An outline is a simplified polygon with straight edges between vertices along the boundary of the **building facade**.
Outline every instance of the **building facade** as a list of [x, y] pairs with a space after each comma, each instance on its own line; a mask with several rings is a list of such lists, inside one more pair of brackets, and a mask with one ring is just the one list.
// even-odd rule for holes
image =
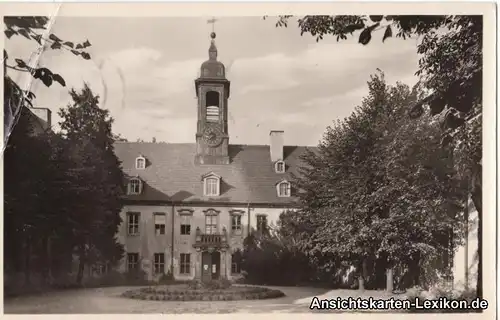
[[118, 238], [125, 248], [125, 256], [120, 266], [120, 271], [143, 269], [150, 280], [156, 280], [164, 274], [171, 274], [175, 279], [188, 280], [234, 279], [240, 275], [239, 256], [243, 247], [243, 240], [253, 230], [263, 230], [275, 224], [283, 211], [296, 207], [296, 200], [290, 180], [300, 165], [300, 156], [306, 151], [306, 147], [284, 145], [284, 131], [271, 131], [269, 145], [230, 145], [228, 118], [230, 83], [225, 74], [225, 66], [218, 60], [214, 33], [212, 33], [208, 60], [202, 64], [200, 76], [194, 81], [197, 98], [197, 122], [194, 143], [178, 144], [131, 142], [118, 142], [115, 146], [115, 151], [120, 160], [127, 179], [127, 200], [122, 213], [123, 222], [118, 233]]

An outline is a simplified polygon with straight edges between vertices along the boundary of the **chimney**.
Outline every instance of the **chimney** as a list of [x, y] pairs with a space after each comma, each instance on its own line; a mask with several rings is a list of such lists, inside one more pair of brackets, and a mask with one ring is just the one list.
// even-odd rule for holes
[[284, 131], [274, 131], [274, 130], [270, 132], [270, 150], [271, 162], [275, 162], [279, 160], [283, 160], [284, 137]]
[[40, 121], [44, 130], [48, 130], [51, 126], [51, 110], [47, 108], [32, 108], [30, 109], [33, 113]]

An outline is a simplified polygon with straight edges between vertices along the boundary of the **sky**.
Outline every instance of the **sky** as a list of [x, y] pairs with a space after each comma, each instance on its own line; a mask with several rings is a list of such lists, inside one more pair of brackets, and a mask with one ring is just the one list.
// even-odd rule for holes
[[[286, 145], [317, 145], [326, 129], [333, 121], [347, 117], [368, 93], [367, 81], [377, 68], [382, 70], [390, 84], [400, 81], [412, 86], [418, 80], [415, 76], [418, 60], [415, 40], [389, 39], [382, 43], [382, 33], [374, 35], [370, 44], [366, 46], [357, 43], [357, 37], [338, 43], [333, 36], [318, 42], [308, 34], [301, 35], [296, 23], [289, 24], [288, 28], [276, 28], [274, 17], [222, 17], [215, 24], [218, 59], [226, 65], [227, 77], [231, 82], [231, 94], [228, 107], [230, 144], [269, 144], [269, 130], [283, 130]], [[68, 91], [72, 88], [80, 91], [85, 81], [100, 98], [101, 107], [109, 110], [114, 120], [113, 131], [133, 142], [140, 139], [150, 142], [154, 136], [157, 141], [172, 143], [195, 142], [197, 107], [194, 81], [199, 75], [201, 63], [207, 59], [212, 25], [206, 22], [212, 17], [140, 17], [136, 18], [124, 17], [101, 18], [97, 17], [58, 17], [53, 28], [53, 33], [63, 40], [78, 42], [89, 40], [92, 45], [89, 49], [92, 59], [84, 60], [65, 50], [48, 50], [41, 57], [40, 64], [63, 76], [66, 81], [66, 88], [55, 84], [48, 88], [38, 81], [32, 82], [32, 90], [36, 95], [36, 106], [52, 109], [52, 124], [60, 122], [57, 111], [71, 102]], [[36, 47], [36, 42], [13, 36], [5, 45], [10, 58], [28, 58]], [[15, 78], [24, 75], [11, 74]]]

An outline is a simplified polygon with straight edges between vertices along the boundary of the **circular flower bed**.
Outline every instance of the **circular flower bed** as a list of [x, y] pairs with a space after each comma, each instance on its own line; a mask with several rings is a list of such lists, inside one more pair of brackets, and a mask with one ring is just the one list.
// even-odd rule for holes
[[186, 286], [158, 286], [154, 287], [142, 288], [124, 292], [121, 296], [134, 299], [161, 301], [223, 301], [246, 300], [271, 299], [285, 296], [283, 292], [276, 290], [259, 287], [247, 286], [232, 286], [228, 288], [211, 290], [203, 289], [193, 289]]

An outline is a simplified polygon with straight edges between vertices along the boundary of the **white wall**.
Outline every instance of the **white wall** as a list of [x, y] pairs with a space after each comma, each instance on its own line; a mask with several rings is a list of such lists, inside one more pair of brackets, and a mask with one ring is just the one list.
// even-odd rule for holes
[[465, 244], [456, 250], [453, 263], [453, 267], [454, 287], [459, 288], [463, 288], [466, 282], [467, 269], [468, 270], [469, 288], [475, 288], [477, 283], [477, 272], [478, 262], [476, 258], [478, 247], [478, 235], [477, 231], [478, 227], [478, 214], [471, 200], [469, 202], [469, 223], [468, 238]]

